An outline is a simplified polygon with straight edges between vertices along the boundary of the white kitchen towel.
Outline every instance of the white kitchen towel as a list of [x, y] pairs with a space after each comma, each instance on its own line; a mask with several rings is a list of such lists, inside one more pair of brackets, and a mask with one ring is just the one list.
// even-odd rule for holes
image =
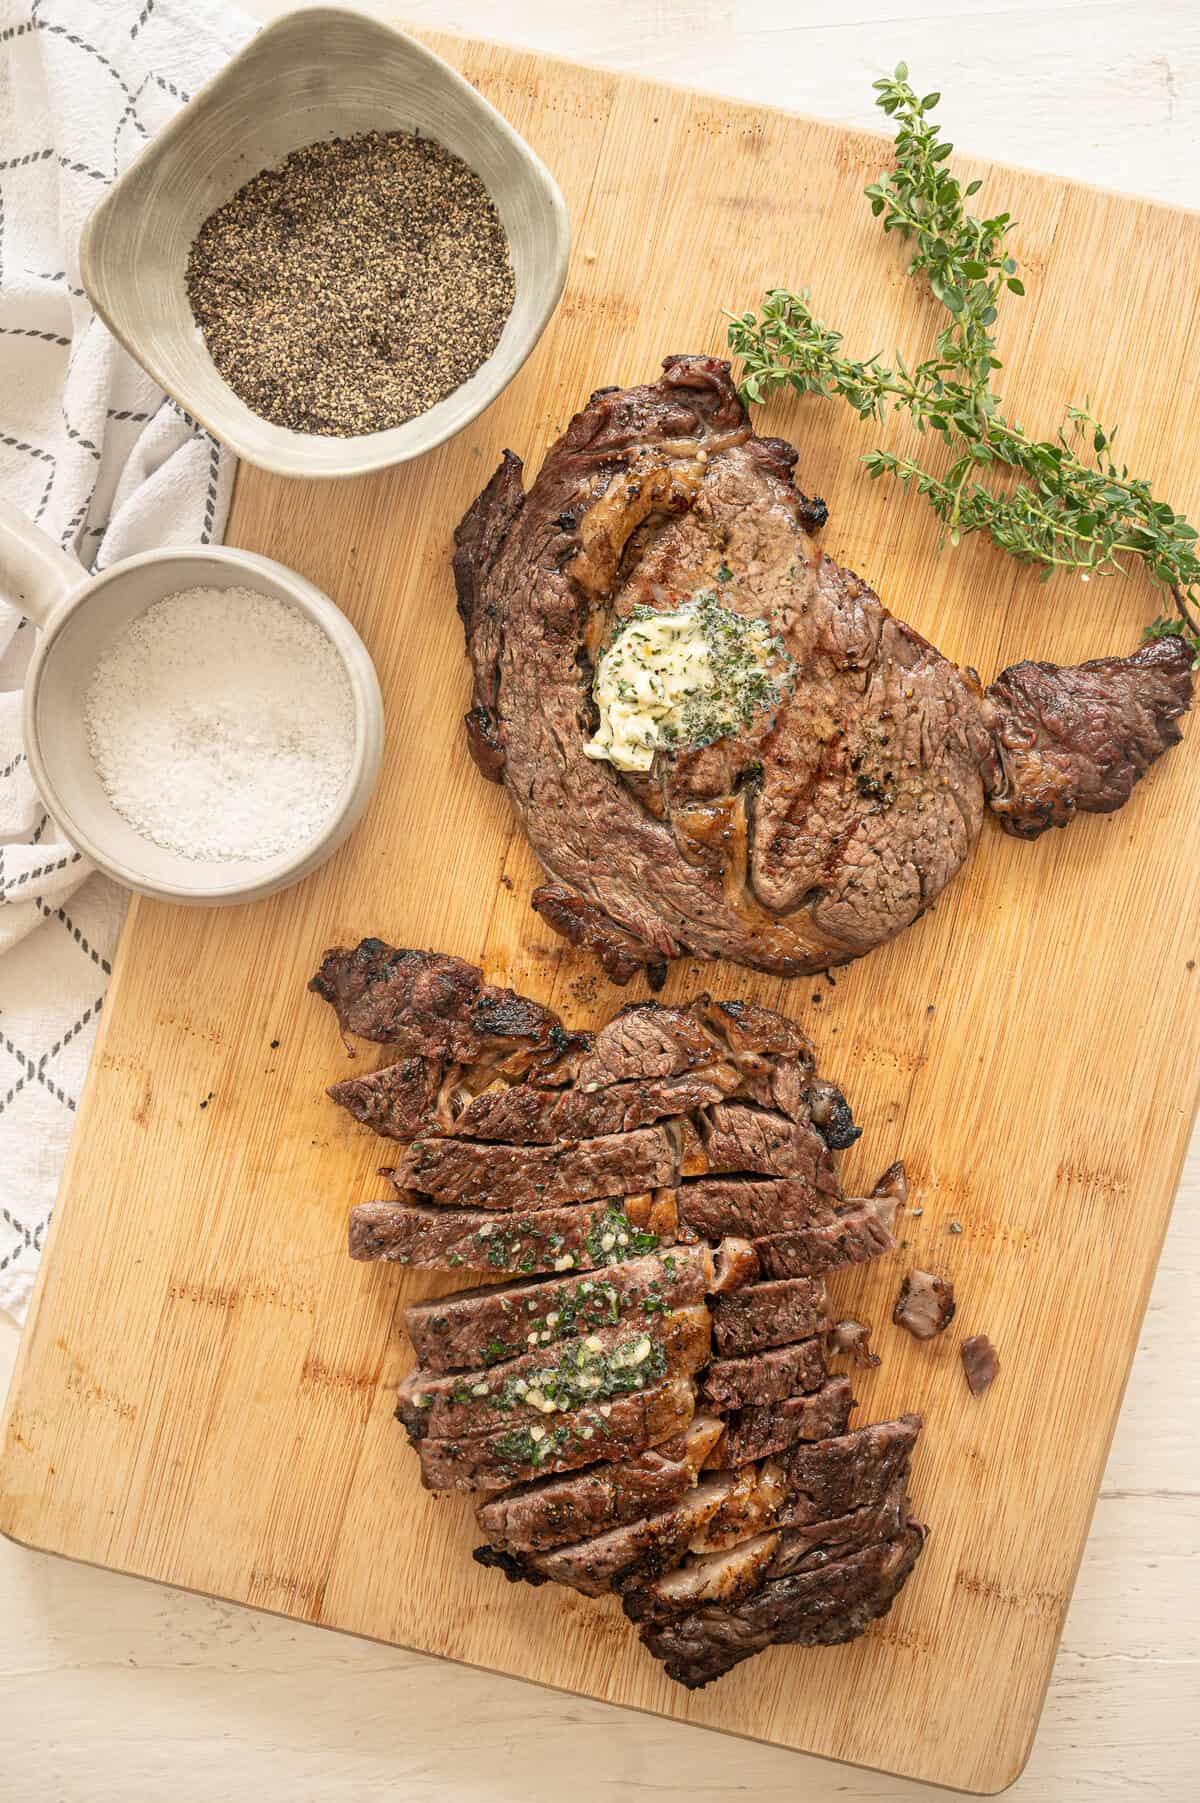
[[[0, 0], [0, 489], [89, 570], [164, 544], [221, 539], [235, 461], [158, 389], [97, 320], [79, 283], [77, 248], [82, 223], [105, 188], [174, 112], [255, 30], [244, 14], [201, 0]], [[20, 733], [21, 690], [36, 631], [0, 599], [0, 1306], [20, 1318], [28, 1298], [105, 992], [126, 896], [65, 844], [43, 809], [26, 767]]]

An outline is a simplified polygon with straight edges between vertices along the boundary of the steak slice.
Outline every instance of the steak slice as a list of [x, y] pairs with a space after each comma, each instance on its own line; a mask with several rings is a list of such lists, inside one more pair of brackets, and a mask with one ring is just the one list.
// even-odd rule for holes
[[873, 1621], [886, 1614], [920, 1554], [927, 1532], [920, 1524], [910, 1521], [893, 1539], [878, 1541], [831, 1563], [771, 1581], [736, 1605], [709, 1604], [664, 1623], [650, 1622], [641, 1629], [642, 1644], [664, 1664], [668, 1675], [690, 1689], [700, 1688], [754, 1654], [776, 1644], [829, 1645], [856, 1639]]
[[375, 938], [366, 938], [355, 947], [328, 950], [308, 987], [334, 1007], [342, 1032], [400, 1047], [405, 1054], [459, 1063], [491, 1063], [515, 1073], [552, 1064], [591, 1038], [568, 1033], [554, 1012], [509, 989], [486, 984], [478, 967], [444, 954], [394, 948]]
[[[879, 1540], [893, 1540], [909, 1520], [904, 1478], [899, 1478], [882, 1500], [824, 1522], [752, 1535], [718, 1552], [691, 1552], [676, 1568], [650, 1579], [635, 1573], [622, 1587], [622, 1606], [631, 1621], [663, 1621], [708, 1603], [736, 1603], [772, 1578], [781, 1578], [844, 1558]], [[773, 1525], [778, 1511], [768, 1506], [758, 1525]]]
[[629, 1081], [591, 1090], [546, 1091], [524, 1084], [477, 1096], [454, 1122], [455, 1136], [520, 1144], [548, 1143], [558, 1140], [580, 1140], [630, 1132], [720, 1100], [738, 1087], [738, 1073], [731, 1064], [712, 1064], [703, 1071], [654, 1080]]
[[701, 1399], [716, 1411], [776, 1402], [801, 1393], [818, 1389], [827, 1376], [822, 1340], [815, 1338], [739, 1358], [713, 1360], [701, 1380]]
[[476, 1513], [479, 1525], [494, 1548], [513, 1554], [535, 1552], [593, 1537], [609, 1529], [659, 1511], [679, 1501], [691, 1486], [723, 1427], [714, 1417], [695, 1417], [685, 1433], [624, 1462], [597, 1465], [566, 1475], [525, 1484], [479, 1503]]
[[578, 1469], [599, 1459], [623, 1459], [670, 1438], [688, 1425], [694, 1409], [694, 1386], [687, 1378], [671, 1379], [652, 1390], [616, 1398], [612, 1403], [580, 1407], [567, 1419], [451, 1439], [423, 1438], [417, 1446], [423, 1484], [426, 1488], [495, 1491], [542, 1474]]
[[481, 1565], [503, 1564], [510, 1577], [523, 1577], [534, 1582], [555, 1581], [590, 1596], [599, 1596], [616, 1587], [626, 1575], [647, 1565], [665, 1570], [682, 1559], [692, 1538], [703, 1530], [734, 1490], [738, 1480], [732, 1473], [706, 1477], [671, 1507], [614, 1528], [592, 1539], [515, 1559], [510, 1555], [496, 1555], [491, 1547], [477, 1549], [474, 1556]]
[[824, 1139], [807, 1121], [799, 1122], [782, 1115], [734, 1103], [722, 1103], [712, 1107], [699, 1116], [701, 1137], [711, 1172], [736, 1172], [799, 1178], [817, 1190], [838, 1195], [836, 1168]]
[[783, 1529], [770, 1576], [781, 1577], [796, 1571], [816, 1568], [832, 1557], [839, 1557], [877, 1541], [891, 1539], [906, 1526], [909, 1514], [906, 1474], [894, 1481], [881, 1498], [832, 1519]]
[[700, 1015], [704, 1005], [681, 1008], [650, 1001], [626, 1005], [596, 1033], [593, 1044], [576, 1062], [575, 1084], [585, 1092], [617, 1083], [667, 1080], [728, 1062], [730, 1047], [708, 1030]]
[[451, 1138], [419, 1139], [404, 1149], [397, 1165], [386, 1172], [398, 1188], [415, 1190], [446, 1206], [468, 1205], [497, 1210], [538, 1207], [601, 1196], [626, 1195], [675, 1182], [679, 1159], [677, 1141], [664, 1125], [586, 1140], [558, 1141], [546, 1146], [512, 1147]]
[[[600, 1536], [516, 1561], [503, 1560], [509, 1577], [523, 1576], [536, 1583], [550, 1578], [593, 1597], [622, 1586], [632, 1574], [650, 1575], [668, 1571], [686, 1557], [690, 1547], [720, 1548], [742, 1542], [774, 1513], [782, 1489], [777, 1473], [760, 1474], [754, 1466], [741, 1471], [707, 1476], [670, 1508], [617, 1527]], [[474, 1555], [483, 1564], [500, 1563], [487, 1548]]]
[[867, 1262], [894, 1249], [896, 1242], [886, 1222], [893, 1210], [869, 1198], [857, 1206], [836, 1216], [830, 1222], [756, 1239], [754, 1245], [764, 1277], [781, 1278], [799, 1275], [816, 1276], [848, 1264]]
[[830, 1521], [757, 1535], [716, 1554], [690, 1555], [673, 1570], [651, 1579], [634, 1578], [622, 1588], [622, 1604], [629, 1619], [662, 1621], [712, 1602], [734, 1603], [741, 1600], [768, 1581], [824, 1565], [858, 1551], [875, 1542], [891, 1540], [903, 1530], [909, 1515], [903, 1480], [892, 1487], [883, 1500]]
[[802, 1177], [768, 1178], [700, 1177], [681, 1184], [676, 1194], [680, 1223], [692, 1232], [715, 1239], [729, 1234], [756, 1239], [834, 1219], [834, 1203], [840, 1200], [840, 1187], [835, 1183], [831, 1190], [818, 1188]]
[[782, 1526], [802, 1526], [846, 1514], [855, 1509], [878, 1503], [896, 1482], [904, 1478], [922, 1423], [921, 1416], [909, 1414], [887, 1422], [868, 1425], [842, 1436], [792, 1448], [781, 1459], [788, 1494], [778, 1516]]
[[629, 1318], [647, 1320], [664, 1310], [702, 1302], [713, 1281], [713, 1259], [709, 1247], [688, 1245], [665, 1256], [655, 1253], [600, 1269], [592, 1274], [502, 1286], [490, 1285], [412, 1304], [405, 1311], [405, 1326], [419, 1363], [428, 1371], [476, 1370], [516, 1356], [533, 1344], [545, 1346]]
[[660, 1200], [649, 1195], [600, 1199], [574, 1206], [497, 1214], [482, 1210], [453, 1210], [394, 1201], [375, 1201], [356, 1205], [350, 1212], [349, 1251], [351, 1258], [366, 1261], [380, 1259], [421, 1268], [466, 1268], [529, 1274], [602, 1269], [673, 1243], [677, 1224], [672, 1191]]
[[443, 1130], [437, 1124], [450, 1116], [445, 1068], [440, 1060], [413, 1056], [361, 1076], [344, 1079], [328, 1087], [326, 1093], [355, 1118], [382, 1136], [405, 1140], [416, 1138], [425, 1132]]
[[706, 998], [703, 1005], [706, 1019], [736, 1057], [748, 1054], [781, 1057], [796, 1063], [807, 1073], [815, 1068], [814, 1045], [797, 1023], [775, 1010], [742, 1000], [714, 1002]]
[[713, 1332], [716, 1351], [724, 1357], [757, 1352], [812, 1337], [824, 1331], [828, 1321], [825, 1285], [815, 1278], [800, 1277], [753, 1285], [718, 1299], [713, 1306]]
[[797, 1394], [779, 1401], [735, 1410], [726, 1419], [726, 1432], [709, 1458], [709, 1465], [715, 1469], [736, 1468], [750, 1461], [777, 1455], [801, 1442], [816, 1442], [844, 1434], [854, 1402], [849, 1379], [841, 1375], [830, 1378], [810, 1394]]
[[716, 1064], [699, 1073], [647, 1082], [629, 1082], [591, 1091], [541, 1089], [525, 1082], [487, 1091], [468, 1100], [457, 1113], [447, 1104], [436, 1068], [428, 1060], [410, 1059], [361, 1077], [343, 1080], [326, 1092], [355, 1117], [383, 1136], [403, 1140], [442, 1135], [523, 1145], [626, 1133], [720, 1100], [737, 1088], [740, 1076], [732, 1064]]
[[552, 1351], [537, 1350], [495, 1366], [465, 1374], [433, 1374], [417, 1368], [400, 1385], [396, 1413], [414, 1441], [425, 1437], [456, 1438], [531, 1423], [552, 1424], [556, 1416], [655, 1388], [667, 1378], [692, 1375], [707, 1361], [710, 1344], [710, 1315], [703, 1303], [641, 1321], [622, 1322], [567, 1341]]
[[622, 1590], [622, 1604], [629, 1619], [639, 1622], [664, 1621], [708, 1604], [734, 1605], [761, 1587], [771, 1575], [782, 1537], [778, 1531], [767, 1531], [748, 1538], [722, 1551], [688, 1559], [670, 1571], [649, 1579], [635, 1575]]
[[[1117, 807], [1143, 769], [1178, 736], [1177, 719], [1190, 701], [1189, 653], [1179, 638], [1073, 670], [1017, 665], [983, 694], [974, 671], [959, 668], [888, 611], [865, 581], [820, 551], [815, 536], [826, 511], [795, 488], [791, 447], [753, 433], [725, 361], [672, 355], [659, 382], [623, 390], [598, 389], [551, 450], [523, 498], [519, 465], [509, 458], [457, 528], [455, 568], [474, 683], [471, 740], [489, 775], [500, 776], [549, 881], [535, 897], [552, 927], [600, 950], [615, 981], [626, 980], [638, 958], [660, 980], [664, 960], [692, 952], [792, 975], [851, 960], [894, 935], [927, 910], [969, 856], [980, 833], [986, 795], [1010, 825], [1032, 831], [1081, 809]], [[707, 747], [685, 742], [660, 750], [649, 773], [627, 776], [584, 750], [596, 726], [592, 689], [600, 652], [638, 606], [674, 611], [703, 595], [777, 633], [792, 664], [745, 724]]]

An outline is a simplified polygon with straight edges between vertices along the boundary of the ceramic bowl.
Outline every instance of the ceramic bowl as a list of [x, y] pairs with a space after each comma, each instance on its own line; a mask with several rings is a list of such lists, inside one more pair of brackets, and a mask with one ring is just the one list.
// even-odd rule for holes
[[[0, 597], [14, 604], [41, 628], [24, 687], [23, 736], [31, 773], [46, 807], [71, 843], [118, 882], [143, 894], [174, 902], [211, 905], [254, 901], [291, 885], [317, 868], [345, 840], [367, 805], [379, 773], [384, 730], [382, 701], [374, 666], [357, 632], [331, 600], [306, 579], [271, 559], [229, 547], [186, 547], [130, 556], [93, 577], [0, 497]], [[193, 588], [247, 588], [290, 603], [323, 631], [340, 658], [351, 689], [355, 735], [351, 765], [329, 818], [311, 839], [269, 859], [206, 860], [186, 858], [143, 837], [111, 805], [92, 762], [86, 731], [86, 696], [98, 661], [126, 625], [164, 597]]]
[[[459, 432], [500, 394], [530, 355], [562, 294], [570, 240], [564, 202], [550, 173], [499, 113], [439, 56], [397, 30], [351, 11], [321, 7], [289, 14], [264, 30], [183, 108], [101, 200], [85, 224], [80, 247], [81, 278], [99, 315], [166, 393], [239, 456], [274, 473], [308, 477], [353, 477], [419, 456]], [[203, 221], [255, 174], [315, 140], [361, 133], [374, 129], [418, 130], [442, 143], [476, 171], [492, 196], [509, 241], [516, 282], [516, 299], [495, 352], [466, 383], [426, 412], [396, 428], [349, 439], [299, 433], [259, 418], [217, 373], [192, 314], [184, 285], [189, 249]]]

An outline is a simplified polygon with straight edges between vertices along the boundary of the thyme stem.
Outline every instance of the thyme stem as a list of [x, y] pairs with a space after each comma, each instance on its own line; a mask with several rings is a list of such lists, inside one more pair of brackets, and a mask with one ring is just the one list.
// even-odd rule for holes
[[[816, 318], [808, 291], [768, 291], [757, 314], [729, 315], [729, 344], [741, 361], [740, 393], [748, 405], [762, 402], [780, 387], [844, 400], [863, 418], [884, 422], [889, 407], [909, 416], [920, 434], [935, 434], [956, 455], [943, 480], [912, 459], [874, 448], [862, 458], [872, 479], [888, 474], [926, 498], [951, 545], [978, 531], [1020, 561], [1082, 574], [1129, 574], [1120, 559], [1137, 559], [1150, 579], [1169, 595], [1177, 617], [1158, 617], [1147, 629], [1148, 637], [1183, 632], [1200, 662], [1200, 568], [1196, 529], [1111, 456], [1116, 431], [1103, 427], [1088, 405], [1070, 406], [1054, 440], [1036, 440], [1004, 415], [992, 382], [1002, 366], [993, 329], [1002, 297], [1025, 292], [1005, 243], [1014, 225], [1007, 211], [982, 219], [964, 205], [980, 188], [979, 180], [962, 187], [946, 165], [952, 149], [931, 117], [941, 95], [916, 96], [904, 64], [875, 84], [879, 107], [896, 122], [894, 171], [864, 190], [885, 232], [897, 231], [914, 246], [907, 273], [923, 276], [950, 316], [930, 356], [910, 371], [897, 351], [893, 370], [875, 354], [861, 363], [843, 355], [843, 335]], [[1015, 482], [996, 489], [980, 478], [995, 464], [1015, 474]]]

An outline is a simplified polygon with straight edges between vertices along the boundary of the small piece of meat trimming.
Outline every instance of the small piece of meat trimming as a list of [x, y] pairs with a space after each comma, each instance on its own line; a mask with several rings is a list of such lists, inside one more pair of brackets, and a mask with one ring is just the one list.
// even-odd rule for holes
[[917, 1339], [930, 1340], [946, 1329], [955, 1315], [956, 1307], [952, 1282], [928, 1271], [915, 1269], [905, 1276], [893, 1310], [893, 1323], [903, 1327]]
[[1000, 1367], [997, 1353], [986, 1335], [976, 1335], [963, 1341], [959, 1350], [967, 1382], [972, 1394], [978, 1396], [989, 1387], [999, 1373]]

